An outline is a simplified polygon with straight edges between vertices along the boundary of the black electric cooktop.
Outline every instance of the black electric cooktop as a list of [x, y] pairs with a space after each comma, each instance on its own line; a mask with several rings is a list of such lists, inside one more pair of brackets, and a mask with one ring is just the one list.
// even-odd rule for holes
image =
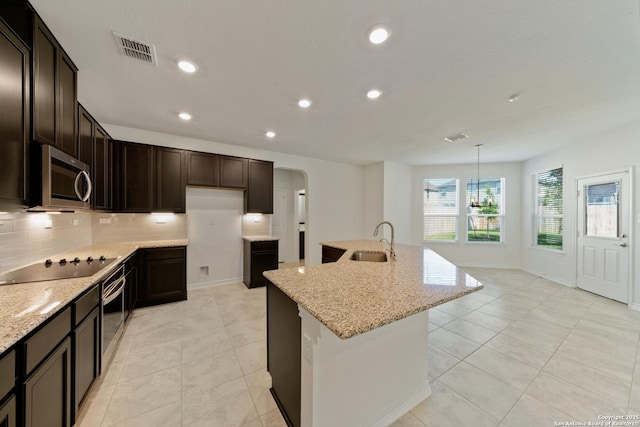
[[106, 258], [102, 256], [97, 259], [90, 257], [84, 259], [76, 258], [72, 260], [61, 259], [55, 262], [50, 259], [43, 263], [37, 263], [9, 272], [0, 275], [0, 285], [7, 285], [12, 284], [43, 281], [63, 279], [92, 276], [113, 262], [117, 258]]

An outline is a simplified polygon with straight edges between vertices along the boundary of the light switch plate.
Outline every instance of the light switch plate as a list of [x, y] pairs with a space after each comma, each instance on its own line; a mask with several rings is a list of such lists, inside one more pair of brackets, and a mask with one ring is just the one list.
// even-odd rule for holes
[[100, 224], [109, 224], [111, 223], [111, 219], [109, 218], [100, 218], [99, 221]]

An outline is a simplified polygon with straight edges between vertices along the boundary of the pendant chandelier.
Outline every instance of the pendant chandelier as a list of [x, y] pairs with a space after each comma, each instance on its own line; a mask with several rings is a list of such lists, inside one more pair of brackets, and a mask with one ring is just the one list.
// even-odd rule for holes
[[[477, 150], [477, 189], [476, 200], [472, 197], [470, 201], [470, 207], [475, 208], [481, 208], [482, 206], [480, 202], [480, 197], [479, 193], [480, 187], [480, 150], [483, 146], [483, 144], [476, 144], [475, 147]], [[488, 202], [488, 206], [490, 207], [494, 204], [492, 198], [489, 198]]]

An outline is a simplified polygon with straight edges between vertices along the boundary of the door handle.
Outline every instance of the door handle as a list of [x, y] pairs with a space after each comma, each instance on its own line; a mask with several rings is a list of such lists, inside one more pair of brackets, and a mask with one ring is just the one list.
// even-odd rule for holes
[[613, 245], [621, 247], [626, 247], [627, 245], [627, 243], [626, 242], [622, 242], [620, 243], [616, 243]]

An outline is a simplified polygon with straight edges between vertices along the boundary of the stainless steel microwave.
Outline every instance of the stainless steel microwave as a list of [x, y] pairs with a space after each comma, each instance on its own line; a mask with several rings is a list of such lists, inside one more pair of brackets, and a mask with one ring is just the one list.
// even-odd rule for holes
[[35, 156], [40, 162], [34, 166], [40, 174], [40, 178], [36, 179], [38, 187], [34, 188], [35, 198], [32, 202], [35, 205], [28, 210], [72, 210], [91, 209], [91, 201], [92, 183], [89, 175], [90, 167], [77, 159], [49, 145], [41, 145], [36, 143]]

